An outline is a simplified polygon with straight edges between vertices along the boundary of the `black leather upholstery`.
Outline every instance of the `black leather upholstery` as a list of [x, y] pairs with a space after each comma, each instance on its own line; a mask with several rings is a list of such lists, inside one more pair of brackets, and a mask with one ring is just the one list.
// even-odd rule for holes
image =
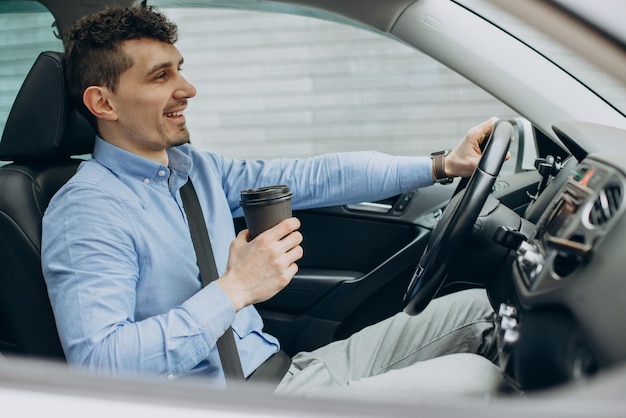
[[13, 162], [0, 168], [0, 328], [0, 349], [39, 356], [63, 358], [63, 354], [57, 333], [40, 265], [41, 235], [41, 218], [52, 196], [75, 172], [80, 161], [69, 157], [89, 153], [93, 150], [94, 132], [90, 125], [71, 105], [63, 75], [61, 54], [56, 52], [44, 52], [37, 59], [18, 94], [8, 118], [0, 144], [0, 160]]

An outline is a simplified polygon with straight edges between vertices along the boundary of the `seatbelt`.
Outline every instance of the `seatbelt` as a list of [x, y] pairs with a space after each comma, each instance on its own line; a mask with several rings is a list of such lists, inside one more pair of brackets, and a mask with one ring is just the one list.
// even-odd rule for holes
[[[186, 213], [199, 268], [203, 287], [219, 277], [206, 225], [199, 201], [194, 187], [189, 179], [187, 183], [180, 189], [181, 198], [183, 202], [183, 206]], [[229, 327], [216, 342], [224, 374], [227, 380], [231, 379], [243, 380], [244, 376], [232, 328], [233, 327]]]

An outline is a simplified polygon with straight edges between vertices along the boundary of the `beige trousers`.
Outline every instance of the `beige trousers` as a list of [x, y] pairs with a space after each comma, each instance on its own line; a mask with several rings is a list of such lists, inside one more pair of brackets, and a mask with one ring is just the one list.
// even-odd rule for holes
[[474, 289], [456, 293], [433, 300], [423, 313], [413, 317], [401, 313], [364, 329], [345, 340], [334, 342], [311, 352], [302, 352], [294, 356], [291, 367], [276, 389], [276, 393], [312, 397], [352, 397], [369, 399], [417, 401], [421, 398], [431, 400], [452, 395], [484, 396], [494, 393], [504, 383], [499, 368], [489, 360], [494, 360], [496, 352], [493, 336], [495, 314], [483, 289]]

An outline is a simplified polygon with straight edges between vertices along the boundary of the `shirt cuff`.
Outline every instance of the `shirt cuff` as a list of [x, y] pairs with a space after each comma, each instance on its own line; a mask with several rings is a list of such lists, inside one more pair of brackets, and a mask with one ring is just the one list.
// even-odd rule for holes
[[189, 313], [200, 326], [207, 341], [210, 346], [214, 346], [217, 340], [235, 320], [236, 311], [229, 298], [215, 282], [212, 282], [182, 304]]
[[398, 157], [398, 175], [401, 188], [405, 190], [411, 190], [431, 185], [433, 184], [432, 169], [432, 162], [430, 157], [418, 156], [420, 157]]

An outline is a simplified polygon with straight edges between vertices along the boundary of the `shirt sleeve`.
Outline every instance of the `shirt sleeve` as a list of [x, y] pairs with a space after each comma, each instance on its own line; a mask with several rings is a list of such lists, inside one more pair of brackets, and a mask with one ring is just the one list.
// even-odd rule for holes
[[115, 196], [107, 195], [97, 188], [73, 184], [63, 189], [51, 202], [43, 220], [42, 266], [59, 333], [67, 359], [70, 363], [116, 374], [129, 371], [167, 375], [187, 372], [216, 353], [213, 349], [218, 338], [235, 319], [235, 311], [227, 297], [214, 282], [179, 305], [166, 312], [141, 320], [135, 318], [136, 291], [140, 272], [140, 262], [132, 223], [126, 221], [129, 217]]
[[281, 184], [287, 184], [293, 192], [293, 209], [303, 209], [378, 200], [432, 184], [431, 161], [429, 157], [414, 157], [392, 156], [377, 152], [354, 152], [330, 154], [304, 159], [279, 159], [267, 161], [230, 159], [212, 155], [222, 176], [222, 182], [234, 216], [241, 216], [241, 209], [237, 206], [241, 189]]

